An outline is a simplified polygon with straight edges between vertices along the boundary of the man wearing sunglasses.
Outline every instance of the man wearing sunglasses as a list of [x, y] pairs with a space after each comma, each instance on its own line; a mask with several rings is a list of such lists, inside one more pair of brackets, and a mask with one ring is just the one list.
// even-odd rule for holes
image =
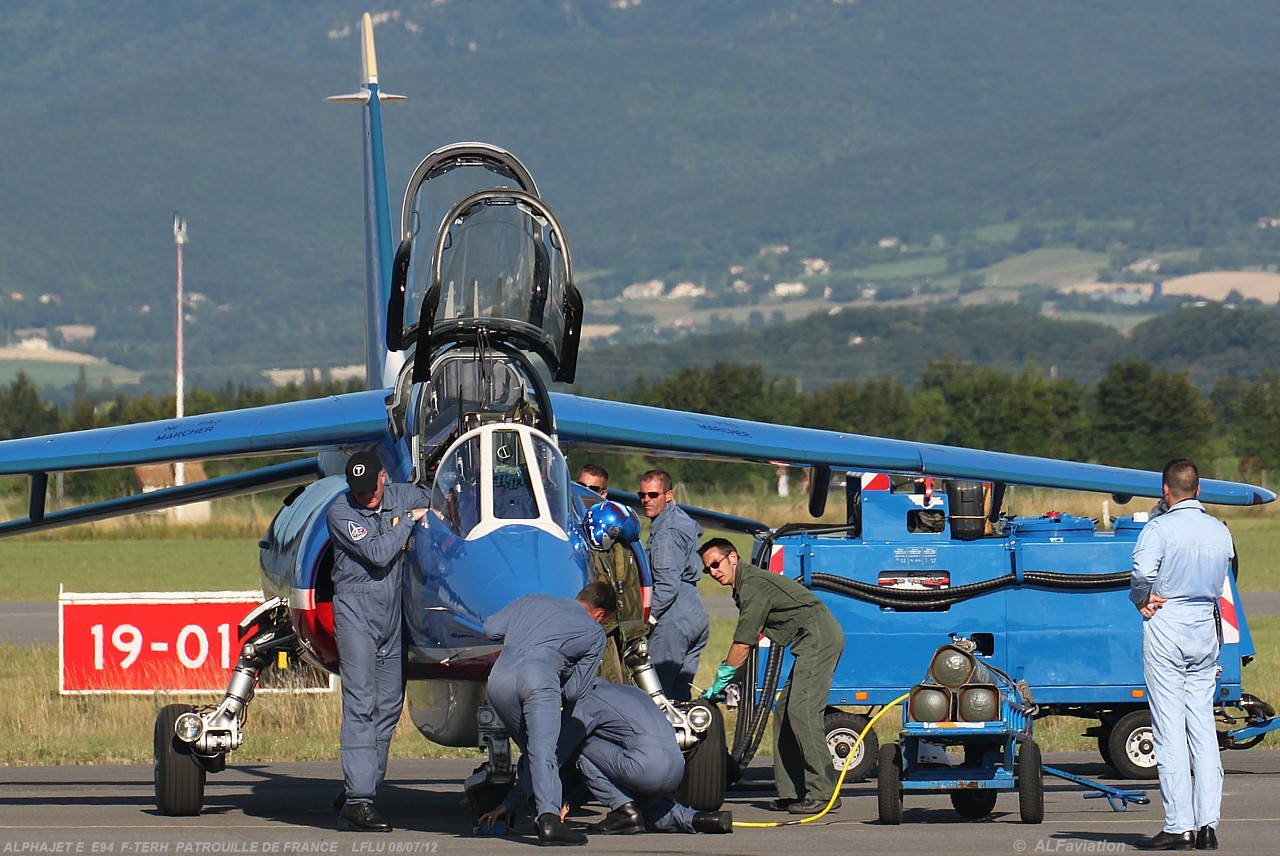
[[[739, 562], [740, 557], [732, 543], [725, 538], [713, 538], [702, 544], [698, 551], [706, 571], [723, 586], [729, 586], [740, 613], [729, 651], [704, 697], [718, 701], [763, 634], [776, 646], [791, 646], [794, 660], [790, 676], [774, 707], [774, 768], [778, 797], [771, 807], [795, 814], [816, 814], [825, 808], [835, 790], [835, 772], [826, 743], [823, 720], [834, 672], [844, 646], [844, 632], [825, 605], [805, 586], [790, 578]], [[831, 810], [841, 807], [837, 797]]]
[[591, 490], [596, 493], [603, 499], [607, 499], [609, 475], [607, 469], [597, 464], [589, 463], [582, 466], [575, 479], [576, 483]]
[[688, 701], [691, 695], [690, 685], [698, 666], [699, 656], [709, 638], [709, 619], [696, 587], [701, 574], [701, 563], [697, 554], [697, 546], [702, 534], [701, 527], [673, 502], [673, 481], [666, 470], [656, 469], [642, 474], [638, 492], [642, 511], [651, 521], [647, 548], [653, 579], [650, 615], [653, 626], [648, 642], [650, 658], [665, 695], [673, 701]]

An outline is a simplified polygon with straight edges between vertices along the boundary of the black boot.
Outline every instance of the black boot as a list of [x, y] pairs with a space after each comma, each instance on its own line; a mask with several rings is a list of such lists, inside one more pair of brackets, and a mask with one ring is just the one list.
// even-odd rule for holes
[[334, 812], [341, 812], [346, 803], [346, 795], [345, 789], [340, 791], [330, 804]]
[[392, 827], [374, 808], [372, 802], [346, 802], [339, 814], [341, 828], [363, 831], [392, 832]]
[[1171, 833], [1162, 831], [1148, 838], [1140, 839], [1134, 843], [1137, 848], [1143, 850], [1189, 850], [1194, 849], [1196, 842], [1196, 834], [1191, 831], [1180, 833]]
[[587, 836], [580, 832], [573, 830], [556, 815], [549, 812], [541, 815], [536, 819], [535, 826], [539, 845], [546, 846], [573, 846], [582, 845], [587, 842]]
[[1218, 849], [1218, 843], [1215, 829], [1211, 826], [1205, 825], [1198, 830], [1196, 834], [1195, 848], [1198, 850], [1214, 850]]
[[711, 834], [733, 833], [732, 811], [716, 811], [714, 812], [696, 812], [692, 821], [695, 832]]
[[634, 802], [630, 802], [610, 811], [600, 823], [588, 827], [591, 832], [601, 834], [630, 834], [643, 832], [645, 828], [643, 819]]

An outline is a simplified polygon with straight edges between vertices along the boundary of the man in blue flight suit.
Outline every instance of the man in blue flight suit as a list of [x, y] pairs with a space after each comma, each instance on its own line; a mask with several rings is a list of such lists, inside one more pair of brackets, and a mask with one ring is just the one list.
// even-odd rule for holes
[[1213, 712], [1219, 647], [1215, 608], [1223, 591], [1234, 548], [1227, 526], [1207, 513], [1197, 498], [1199, 491], [1198, 469], [1189, 459], [1176, 459], [1164, 467], [1162, 491], [1167, 510], [1150, 520], [1142, 530], [1134, 548], [1130, 598], [1143, 617], [1143, 660], [1165, 820], [1162, 832], [1134, 843], [1140, 850], [1217, 849], [1216, 827], [1219, 821], [1223, 776]]
[[[595, 797], [611, 810], [603, 821], [587, 828], [598, 834], [628, 834], [646, 831], [646, 827], [662, 832], [705, 833], [732, 833], [732, 812], [699, 812], [674, 800], [671, 796], [683, 777], [684, 760], [670, 722], [647, 694], [633, 686], [613, 684], [597, 676], [571, 709], [565, 711], [557, 752], [562, 767], [577, 753], [577, 766]], [[518, 782], [501, 806], [481, 818], [481, 822], [489, 826], [511, 815], [528, 797], [528, 780], [522, 765]]]
[[327, 522], [333, 548], [334, 622], [342, 690], [343, 715], [340, 736], [345, 791], [334, 804], [341, 804], [340, 819], [345, 829], [390, 832], [392, 827], [373, 807], [374, 794], [385, 777], [390, 741], [402, 710], [404, 694], [402, 671], [403, 578], [406, 552], [411, 549], [415, 528], [429, 504], [429, 493], [417, 485], [389, 484], [380, 458], [374, 452], [360, 451], [349, 457], [345, 471], [349, 490], [328, 509]]
[[697, 551], [702, 528], [674, 503], [673, 483], [668, 471], [656, 469], [642, 475], [638, 492], [643, 512], [651, 521], [647, 548], [653, 579], [650, 621], [654, 624], [648, 640], [649, 655], [665, 694], [672, 701], [685, 701], [691, 698], [691, 682], [697, 670], [699, 657], [709, 638], [709, 619], [696, 587], [701, 575], [701, 563]]
[[574, 707], [564, 728], [566, 744], [581, 743], [577, 765], [593, 795], [611, 810], [603, 820], [588, 829], [599, 834], [626, 834], [645, 831], [646, 825], [660, 832], [732, 833], [732, 812], [699, 812], [674, 800], [670, 795], [679, 785], [684, 773], [684, 759], [675, 739], [675, 732], [664, 714], [644, 691], [632, 686], [609, 683], [598, 677]]
[[607, 583], [595, 582], [587, 584], [573, 600], [538, 594], [523, 596], [485, 620], [484, 634], [505, 644], [488, 677], [488, 700], [523, 751], [536, 806], [536, 832], [540, 845], [576, 845], [586, 843], [586, 835], [570, 829], [561, 818], [563, 796], [556, 750], [560, 734], [562, 701], [573, 704], [586, 690], [598, 670], [606, 639], [602, 626], [612, 620], [617, 610], [616, 593]]

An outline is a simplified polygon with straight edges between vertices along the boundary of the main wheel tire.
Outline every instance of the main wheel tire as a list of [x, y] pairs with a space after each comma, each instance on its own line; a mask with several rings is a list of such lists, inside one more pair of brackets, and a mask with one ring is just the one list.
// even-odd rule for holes
[[868, 719], [864, 716], [837, 710], [826, 714], [824, 718], [824, 728], [826, 743], [831, 754], [837, 778], [847, 765], [851, 765], [844, 778], [845, 784], [865, 781], [873, 771], [879, 747], [878, 738], [873, 730], [868, 731], [862, 742], [854, 745], [858, 736], [867, 725]]
[[879, 821], [883, 825], [897, 825], [901, 823], [903, 813], [902, 790], [902, 758], [900, 748], [896, 742], [879, 747], [877, 788]]
[[949, 792], [954, 810], [963, 817], [970, 819], [981, 819], [990, 815], [995, 806], [998, 795], [995, 789], [957, 789]]
[[161, 814], [172, 816], [197, 816], [202, 809], [206, 777], [206, 770], [188, 744], [178, 739], [175, 732], [176, 721], [182, 714], [194, 711], [194, 706], [183, 704], [172, 704], [163, 708], [156, 717], [154, 733], [154, 788], [156, 805]]
[[1107, 763], [1124, 779], [1144, 780], [1154, 779], [1158, 776], [1150, 711], [1146, 708], [1128, 713], [1119, 720], [1111, 730], [1108, 740], [1110, 758]]
[[699, 811], [718, 811], [723, 804], [727, 782], [727, 770], [728, 758], [723, 715], [717, 704], [708, 705], [712, 711], [712, 720], [703, 737], [686, 757], [684, 776], [677, 793], [678, 801]]

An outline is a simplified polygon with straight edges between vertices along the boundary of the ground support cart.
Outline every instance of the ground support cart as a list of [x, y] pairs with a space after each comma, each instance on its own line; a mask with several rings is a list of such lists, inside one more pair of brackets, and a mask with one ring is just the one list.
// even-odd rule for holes
[[[904, 796], [910, 792], [948, 791], [954, 809], [965, 818], [982, 818], [992, 813], [999, 791], [1018, 791], [1021, 822], [1032, 824], [1043, 822], [1044, 810], [1041, 751], [1033, 739], [1031, 711], [1021, 701], [1006, 695], [1002, 700], [1002, 719], [985, 722], [905, 722], [899, 742], [881, 746], [879, 757], [878, 788], [879, 819], [882, 824], [893, 825], [901, 823]], [[960, 747], [963, 757], [952, 764], [946, 747]]]

